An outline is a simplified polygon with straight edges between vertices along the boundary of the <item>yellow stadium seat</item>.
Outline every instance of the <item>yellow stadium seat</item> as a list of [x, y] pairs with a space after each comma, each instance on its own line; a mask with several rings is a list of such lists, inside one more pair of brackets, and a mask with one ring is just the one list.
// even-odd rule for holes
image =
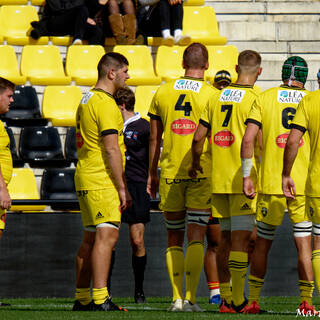
[[142, 117], [149, 121], [148, 112], [152, 99], [159, 86], [137, 86], [135, 90], [135, 100], [136, 98], [135, 107], [135, 111], [140, 113], [141, 117]]
[[186, 6], [203, 6], [205, 2], [204, 0], [185, 0], [184, 2], [183, 0], [183, 5]]
[[27, 6], [5, 5], [0, 7], [0, 32], [8, 44], [16, 45], [37, 44], [47, 44], [49, 37], [40, 37], [37, 41], [28, 36], [29, 33], [32, 28], [30, 22], [39, 20], [38, 15], [36, 8], [32, 6]]
[[[8, 189], [10, 196], [12, 200], [39, 200], [40, 198], [37, 188], [36, 181], [33, 171], [29, 168], [13, 168], [12, 179], [8, 185]], [[15, 205], [10, 208], [10, 211], [43, 211], [46, 206], [44, 205]]]
[[75, 117], [76, 111], [82, 97], [82, 92], [80, 88], [76, 86], [47, 86], [44, 91], [43, 95], [42, 106], [42, 113], [44, 118], [51, 120], [53, 126], [76, 126]]
[[206, 71], [205, 76], [212, 83], [215, 76], [217, 72], [221, 70], [225, 70], [229, 72], [231, 76], [233, 82], [235, 82], [237, 78], [237, 74], [235, 70], [235, 67], [237, 63], [238, 57], [238, 51], [236, 47], [232, 45], [226, 46], [207, 46], [209, 57], [209, 69]]
[[35, 45], [36, 46], [27, 45], [23, 47], [21, 55], [21, 73], [26, 76], [29, 81], [34, 85], [63, 85], [70, 84], [71, 80], [71, 76], [66, 76], [65, 74], [61, 57], [58, 47], [50, 45], [41, 46]]
[[175, 46], [171, 47], [167, 46], [160, 46], [157, 51], [156, 59], [155, 60], [155, 64], [156, 74], [162, 78], [162, 80], [167, 81], [180, 77], [184, 75], [184, 70], [182, 66], [182, 62], [183, 54], [185, 47]]
[[21, 85], [26, 83], [26, 77], [21, 75], [19, 69], [16, 54], [13, 47], [12, 46], [2, 45], [4, 46], [0, 46], [0, 76], [7, 79], [11, 81], [17, 85]]
[[215, 13], [212, 7], [205, 6], [201, 7], [189, 6], [184, 6], [183, 27], [183, 33], [189, 35], [193, 42], [200, 42], [207, 45], [226, 45], [227, 39], [219, 34], [218, 25]]
[[97, 68], [98, 63], [101, 58], [105, 53], [104, 47], [97, 45], [85, 45], [77, 46], [73, 45], [68, 48], [66, 59], [66, 71], [67, 75], [71, 76], [72, 80], [76, 81], [77, 85], [86, 85], [91, 86], [95, 84], [97, 80], [98, 75]]
[[45, 4], [45, 0], [31, 0], [31, 4], [34, 6], [43, 6]]
[[26, 5], [28, 2], [28, 0], [0, 0], [0, 5]]
[[53, 45], [62, 46], [67, 46], [71, 45], [73, 41], [73, 37], [69, 36], [50, 36], [49, 38], [51, 42]]
[[155, 85], [160, 84], [161, 78], [155, 75], [151, 53], [148, 47], [143, 45], [118, 45], [113, 48], [113, 51], [123, 54], [128, 60], [129, 64], [129, 71], [130, 79], [125, 82], [129, 85]]

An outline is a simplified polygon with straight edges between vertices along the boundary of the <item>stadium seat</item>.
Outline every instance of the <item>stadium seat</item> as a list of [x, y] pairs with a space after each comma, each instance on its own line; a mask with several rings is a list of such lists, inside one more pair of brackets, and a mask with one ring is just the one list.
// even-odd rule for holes
[[171, 47], [167, 46], [159, 46], [157, 52], [155, 62], [155, 67], [156, 73], [161, 79], [165, 81], [169, 81], [173, 79], [178, 78], [184, 75], [184, 70], [182, 66], [182, 62], [184, 47], [176, 46]]
[[39, 20], [37, 11], [34, 6], [25, 6], [9, 5], [5, 5], [0, 7], [0, 32], [8, 44], [16, 45], [37, 44], [47, 44], [49, 39], [48, 37], [40, 37], [37, 41], [28, 36], [29, 31], [32, 29], [30, 23], [30, 22]]
[[191, 7], [186, 6], [184, 7], [183, 26], [183, 33], [189, 35], [193, 42], [200, 42], [207, 45], [226, 45], [227, 39], [219, 34], [218, 25], [215, 13], [212, 7], [207, 6], [199, 7], [189, 6]]
[[31, 0], [31, 4], [34, 6], [43, 6], [45, 4], [45, 0]]
[[97, 45], [83, 45], [81, 46], [70, 46], [67, 53], [66, 60], [66, 74], [70, 76], [78, 85], [86, 85], [91, 86], [95, 84], [97, 80], [98, 76], [97, 67], [98, 63], [101, 58], [105, 53], [104, 47]]
[[205, 2], [204, 0], [185, 0], [184, 2], [183, 0], [183, 5], [186, 6], [203, 6]]
[[31, 86], [17, 86], [14, 93], [14, 101], [15, 102], [11, 103], [9, 111], [0, 117], [7, 123], [8, 126], [18, 126], [20, 127], [34, 125], [47, 125], [47, 120], [41, 117], [38, 97], [35, 88]]
[[65, 141], [65, 150], [64, 148], [65, 154], [65, 158], [71, 162], [72, 162], [75, 164], [77, 163], [78, 159], [76, 147], [76, 128], [74, 127], [69, 127], [67, 130]]
[[21, 75], [20, 73], [16, 55], [15, 51], [13, 47], [8, 45], [2, 45], [4, 46], [0, 46], [0, 76], [5, 78], [11, 81], [17, 85], [25, 84], [26, 80], [26, 77]]
[[[36, 181], [34, 174], [32, 169], [28, 168], [13, 168], [13, 172], [11, 181], [8, 185], [8, 190], [12, 200], [39, 200], [40, 198], [37, 188]], [[10, 208], [10, 211], [43, 211], [46, 206], [44, 205], [15, 205]]]
[[82, 97], [82, 92], [80, 88], [76, 86], [47, 86], [44, 91], [43, 96], [42, 105], [42, 109], [43, 117], [49, 119], [52, 123], [53, 126], [75, 126], [75, 114]]
[[69, 46], [71, 45], [73, 41], [73, 37], [69, 36], [50, 36], [49, 39], [53, 45], [62, 46]]
[[6, 130], [10, 139], [10, 149], [12, 157], [13, 162], [13, 166], [16, 167], [23, 167], [24, 163], [19, 157], [17, 151], [14, 135], [12, 129], [8, 127], [6, 127]]
[[128, 60], [129, 64], [129, 71], [130, 79], [126, 81], [127, 85], [133, 85], [131, 86], [140, 85], [155, 85], [160, 84], [161, 78], [155, 75], [151, 53], [148, 47], [143, 45], [118, 45], [113, 48], [113, 51], [123, 54]]
[[142, 117], [149, 121], [148, 112], [152, 99], [154, 95], [158, 88], [158, 86], [137, 86], [135, 92], [135, 100], [136, 98], [135, 107], [135, 111], [140, 113], [141, 117]]
[[42, 127], [26, 127], [22, 128], [20, 135], [19, 146], [19, 150], [20, 158], [25, 162], [29, 163], [30, 167], [35, 168], [60, 167], [65, 167], [71, 163], [63, 157], [61, 140], [58, 131], [56, 127]]
[[206, 71], [205, 76], [212, 83], [217, 72], [221, 70], [227, 70], [230, 74], [233, 82], [235, 82], [237, 78], [237, 74], [235, 68], [238, 58], [238, 51], [236, 47], [232, 45], [226, 46], [207, 46], [209, 57], [209, 69]]
[[28, 0], [0, 0], [0, 6], [5, 5], [26, 5], [28, 2]]
[[[59, 169], [55, 168], [45, 169], [42, 176], [41, 185], [40, 191], [41, 199], [46, 200], [77, 200], [77, 195], [75, 189], [74, 179], [75, 169], [73, 168], [65, 168]], [[51, 204], [51, 208], [54, 210], [79, 210], [79, 206], [78, 203], [74, 204], [67, 204]]]
[[29, 81], [34, 85], [66, 85], [71, 83], [71, 77], [65, 75], [65, 74], [61, 57], [58, 47], [51, 45], [40, 46], [36, 45], [32, 46], [31, 45], [27, 45], [23, 47], [21, 58], [21, 73], [26, 76]]

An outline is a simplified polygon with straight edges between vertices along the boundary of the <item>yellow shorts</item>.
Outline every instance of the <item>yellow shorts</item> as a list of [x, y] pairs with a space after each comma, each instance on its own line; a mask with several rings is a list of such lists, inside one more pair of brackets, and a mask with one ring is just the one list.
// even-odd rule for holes
[[0, 209], [0, 230], [4, 230], [5, 228], [6, 214], [6, 210]]
[[183, 211], [187, 208], [202, 209], [210, 209], [211, 205], [211, 178], [181, 179], [174, 179], [160, 178], [159, 192], [161, 200], [160, 203], [159, 208], [164, 211], [171, 212]]
[[267, 224], [277, 226], [281, 225], [284, 215], [286, 207], [288, 210], [289, 217], [292, 223], [297, 223], [310, 220], [305, 211], [305, 196], [299, 195], [293, 200], [288, 200], [282, 195], [273, 195], [259, 194], [257, 202], [257, 211], [256, 220], [261, 221]]
[[119, 209], [120, 203], [118, 192], [115, 188], [107, 188], [109, 189], [91, 190], [85, 190], [77, 191], [78, 198], [81, 212], [82, 219], [82, 223], [84, 227], [95, 226], [101, 223], [112, 222], [116, 224], [120, 224], [121, 218], [121, 213]]
[[256, 199], [251, 200], [246, 197], [242, 194], [212, 194], [211, 200], [212, 206], [212, 216], [216, 218], [229, 218], [233, 216], [239, 216], [246, 215], [255, 214], [256, 206]]
[[311, 197], [307, 196], [306, 199], [306, 213], [307, 215], [313, 223], [318, 224], [320, 224], [320, 197]]

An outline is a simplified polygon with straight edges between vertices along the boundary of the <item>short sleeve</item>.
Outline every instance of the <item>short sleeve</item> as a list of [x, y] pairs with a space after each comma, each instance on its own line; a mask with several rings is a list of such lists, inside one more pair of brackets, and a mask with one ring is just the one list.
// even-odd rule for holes
[[161, 120], [160, 113], [159, 115], [158, 100], [158, 91], [157, 91], [154, 96], [151, 103], [148, 113], [148, 115], [151, 119], [160, 120]]
[[290, 126], [290, 128], [294, 128], [299, 130], [303, 132], [305, 132], [308, 127], [308, 118], [306, 110], [306, 100], [307, 96], [300, 101], [300, 102], [297, 108], [296, 113], [292, 122]]
[[211, 129], [210, 114], [210, 102], [206, 104], [205, 108], [204, 108], [200, 118], [199, 123], [200, 123], [204, 126], [209, 129]]
[[245, 124], [252, 123], [253, 123], [260, 127], [261, 129], [262, 123], [262, 110], [260, 101], [259, 96], [254, 102], [248, 115], [247, 120], [246, 118]]

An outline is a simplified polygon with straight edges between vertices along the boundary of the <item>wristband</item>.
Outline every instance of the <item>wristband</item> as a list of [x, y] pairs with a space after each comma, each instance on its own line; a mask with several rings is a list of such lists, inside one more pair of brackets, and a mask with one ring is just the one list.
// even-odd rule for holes
[[241, 158], [241, 160], [242, 174], [243, 178], [250, 176], [251, 171], [253, 164], [252, 158]]

